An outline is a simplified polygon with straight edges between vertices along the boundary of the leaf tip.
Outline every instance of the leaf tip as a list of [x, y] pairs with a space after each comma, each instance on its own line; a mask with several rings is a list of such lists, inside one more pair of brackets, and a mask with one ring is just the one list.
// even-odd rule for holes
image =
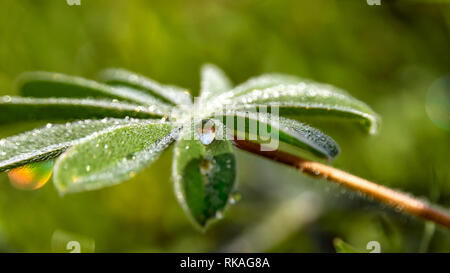
[[381, 118], [378, 114], [374, 113], [373, 114], [369, 119], [368, 131], [369, 135], [374, 135], [378, 134], [379, 130], [381, 126]]

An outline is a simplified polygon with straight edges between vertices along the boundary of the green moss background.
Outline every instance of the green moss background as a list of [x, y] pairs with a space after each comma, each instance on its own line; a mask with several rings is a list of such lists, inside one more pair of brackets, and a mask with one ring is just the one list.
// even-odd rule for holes
[[[202, 63], [211, 62], [223, 67], [235, 84], [264, 72], [282, 72], [336, 85], [372, 106], [382, 116], [383, 122], [379, 135], [368, 137], [353, 127], [341, 124], [316, 124], [339, 142], [342, 153], [332, 165], [377, 182], [433, 201], [445, 207], [450, 208], [450, 127], [440, 128], [431, 121], [425, 110], [427, 93], [435, 81], [450, 74], [450, 4], [446, 1], [381, 1], [381, 6], [370, 6], [363, 0], [319, 0], [313, 1], [285, 0], [173, 0], [169, 1], [119, 0], [81, 0], [81, 6], [70, 6], [63, 0], [2, 0], [0, 6], [0, 94], [14, 94], [14, 78], [22, 72], [30, 70], [54, 71], [94, 78], [99, 70], [108, 67], [121, 67], [144, 74], [159, 81], [187, 87], [196, 95], [199, 85], [199, 68]], [[425, 232], [425, 223], [323, 181], [313, 180], [289, 168], [238, 151], [240, 202], [230, 208], [223, 220], [214, 225], [204, 234], [194, 229], [176, 201], [170, 180], [171, 148], [153, 165], [130, 181], [102, 190], [60, 197], [50, 182], [38, 191], [24, 192], [11, 187], [5, 174], [0, 174], [0, 251], [37, 252], [52, 252], [52, 236], [58, 230], [87, 237], [94, 241], [96, 252], [174, 252], [245, 251], [278, 252], [334, 252], [333, 239], [338, 237], [363, 251], [369, 241], [380, 241], [382, 252], [450, 252], [450, 232], [437, 227], [434, 233]], [[37, 124], [18, 124], [0, 128], [0, 136], [5, 137], [32, 127]]]

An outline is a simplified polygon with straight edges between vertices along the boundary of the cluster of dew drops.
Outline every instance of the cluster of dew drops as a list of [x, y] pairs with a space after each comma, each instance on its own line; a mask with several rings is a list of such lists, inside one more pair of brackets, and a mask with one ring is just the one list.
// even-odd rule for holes
[[[52, 175], [53, 167], [53, 160], [48, 161], [32, 163], [9, 170], [7, 174], [10, 182], [13, 187], [22, 190], [36, 190], [43, 187], [50, 179]], [[214, 123], [210, 120], [203, 120], [200, 135], [200, 142], [205, 145], [209, 145], [214, 141], [215, 137], [215, 128]], [[86, 170], [88, 173], [91, 169], [91, 166], [86, 166]], [[47, 124], [46, 127], [49, 128], [53, 125], [51, 124]], [[105, 144], [104, 148], [107, 149], [109, 145]], [[186, 146], [186, 149], [189, 149], [189, 146]]]

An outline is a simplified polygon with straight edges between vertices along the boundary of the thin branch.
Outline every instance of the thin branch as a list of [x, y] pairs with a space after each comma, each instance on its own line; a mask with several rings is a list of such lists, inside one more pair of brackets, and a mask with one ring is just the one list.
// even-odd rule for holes
[[338, 169], [316, 162], [306, 160], [290, 154], [279, 151], [261, 151], [259, 144], [254, 143], [244, 140], [235, 139], [235, 145], [241, 149], [285, 164], [294, 167], [307, 174], [317, 177], [321, 177], [350, 189], [360, 192], [381, 202], [400, 210], [433, 222], [434, 222], [450, 229], [450, 214], [444, 210], [436, 207], [424, 201], [409, 195], [391, 189], [386, 187], [353, 175]]

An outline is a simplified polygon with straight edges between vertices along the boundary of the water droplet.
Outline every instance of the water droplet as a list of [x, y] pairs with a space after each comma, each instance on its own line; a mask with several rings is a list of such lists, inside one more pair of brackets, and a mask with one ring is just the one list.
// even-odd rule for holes
[[47, 123], [46, 126], [46, 128], [51, 128], [52, 126], [52, 124], [51, 123]]
[[136, 157], [135, 153], [131, 153], [127, 155], [126, 158], [128, 160], [135, 160], [136, 158]]
[[218, 219], [222, 219], [224, 216], [222, 211], [217, 211], [215, 217]]
[[137, 82], [139, 80], [138, 76], [134, 75], [130, 75], [132, 76], [129, 76], [129, 80], [133, 82]]
[[184, 148], [187, 150], [191, 149], [190, 148], [190, 146], [188, 145]]
[[43, 162], [33, 163], [13, 169], [8, 172], [8, 175], [11, 185], [18, 189], [25, 190], [35, 190], [40, 188], [46, 184], [49, 180], [52, 174], [53, 161], [47, 161]]
[[89, 165], [86, 166], [86, 171], [89, 172], [91, 170], [91, 166]]
[[9, 96], [4, 96], [3, 99], [4, 102], [11, 102], [12, 98]]
[[211, 144], [214, 140], [215, 139], [216, 131], [215, 125], [213, 120], [207, 119], [202, 121], [201, 128], [199, 128], [200, 140], [201, 143], [202, 141], [202, 144], [207, 145]]
[[238, 203], [242, 198], [241, 194], [239, 192], [235, 192], [231, 194], [230, 197], [229, 201], [231, 205], [234, 205]]
[[104, 147], [104, 149], [108, 149], [108, 144], [105, 144]]

